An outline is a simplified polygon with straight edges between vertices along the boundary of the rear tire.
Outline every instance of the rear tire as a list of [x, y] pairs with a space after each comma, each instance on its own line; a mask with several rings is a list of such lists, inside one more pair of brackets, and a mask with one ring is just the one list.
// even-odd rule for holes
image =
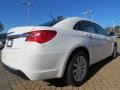
[[76, 86], [78, 86], [84, 83], [86, 79], [86, 77], [88, 73], [88, 65], [89, 67], [88, 62], [88, 58], [87, 54], [81, 51], [77, 52], [76, 55], [75, 53], [71, 59], [71, 61], [68, 67], [66, 74], [66, 83], [69, 84]]

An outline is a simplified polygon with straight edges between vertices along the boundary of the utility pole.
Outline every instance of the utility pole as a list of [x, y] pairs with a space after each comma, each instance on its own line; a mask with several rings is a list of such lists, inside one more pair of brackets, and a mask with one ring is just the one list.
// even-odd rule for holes
[[91, 20], [94, 21], [93, 11], [92, 10], [88, 10]]
[[88, 11], [84, 11], [86, 12], [82, 12], [82, 16], [85, 18], [87, 18]]
[[115, 27], [116, 23], [115, 20], [112, 20], [113, 28], [112, 32], [116, 33], [115, 32]]
[[27, 7], [27, 13], [28, 21], [28, 25], [30, 25], [30, 7], [34, 5], [28, 0], [23, 0], [22, 3], [24, 5]]
[[87, 18], [87, 15], [90, 16], [91, 20], [94, 21], [93, 12], [92, 10], [88, 10], [84, 12], [82, 12], [82, 16], [85, 18]]
[[94, 17], [92, 13], [91, 17], [92, 21], [94, 21]]

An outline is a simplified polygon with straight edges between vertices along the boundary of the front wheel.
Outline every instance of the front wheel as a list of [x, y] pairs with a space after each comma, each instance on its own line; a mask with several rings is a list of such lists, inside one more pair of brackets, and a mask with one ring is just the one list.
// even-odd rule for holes
[[88, 65], [89, 67], [88, 62], [88, 55], [87, 57], [86, 53], [82, 52], [79, 52], [75, 54], [71, 59], [71, 61], [68, 67], [68, 69], [66, 73], [66, 83], [76, 86], [81, 85], [83, 83], [84, 83], [85, 80], [88, 72]]
[[115, 58], [117, 57], [117, 47], [118, 46], [114, 45], [113, 50], [112, 56], [110, 57]]

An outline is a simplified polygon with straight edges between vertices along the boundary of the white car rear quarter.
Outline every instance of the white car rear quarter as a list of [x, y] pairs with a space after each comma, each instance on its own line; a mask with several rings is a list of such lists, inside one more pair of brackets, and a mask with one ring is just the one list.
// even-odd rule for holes
[[[63, 76], [67, 61], [70, 55], [75, 48], [84, 46], [89, 52], [90, 65], [94, 63], [94, 55], [92, 45], [88, 37], [85, 37], [86, 33], [86, 32], [77, 33], [79, 32], [71, 29], [75, 26], [73, 25], [81, 19], [79, 18], [71, 18], [73, 19], [68, 19], [69, 23], [65, 23], [67, 22], [64, 20], [61, 22], [52, 27], [37, 26], [19, 27], [11, 29], [8, 33], [13, 32], [15, 33], [9, 35], [12, 35], [21, 34], [32, 31], [43, 30], [52, 30], [57, 32], [56, 36], [51, 40], [45, 43], [39, 44], [41, 43], [33, 42], [26, 42], [26, 37], [24, 37], [13, 39], [13, 42], [12, 47], [7, 47], [7, 42], [2, 52], [2, 62], [13, 69], [22, 71], [29, 79], [34, 80], [45, 79], [62, 77], [62, 74]], [[7, 41], [8, 43], [8, 40]]]

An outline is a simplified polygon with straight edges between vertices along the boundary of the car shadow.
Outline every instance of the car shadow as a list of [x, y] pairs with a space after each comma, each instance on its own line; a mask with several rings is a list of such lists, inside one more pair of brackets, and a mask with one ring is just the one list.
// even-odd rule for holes
[[[91, 66], [90, 66], [88, 75], [85, 82], [86, 82], [92, 77], [101, 69], [106, 65], [112, 61], [113, 60], [115, 60], [109, 57], [105, 59], [101, 61], [100, 61], [95, 64]], [[54, 79], [44, 80], [50, 84], [47, 86], [51, 86], [62, 87], [67, 86], [69, 85], [65, 83], [64, 78], [60, 79]], [[120, 54], [118, 51], [116, 59], [119, 55], [120, 57]], [[83, 84], [84, 84], [84, 83], [83, 82]]]

